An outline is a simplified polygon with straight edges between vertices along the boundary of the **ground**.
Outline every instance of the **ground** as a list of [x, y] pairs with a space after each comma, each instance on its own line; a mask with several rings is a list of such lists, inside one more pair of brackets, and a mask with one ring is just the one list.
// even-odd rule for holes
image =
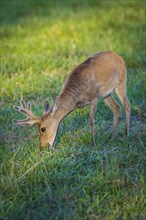
[[[145, 28], [146, 20], [145, 16], [146, 10], [145, 1], [79, 1], [75, 0], [69, 1], [44, 1], [2, 0], [0, 10], [1, 25], [0, 30], [1, 60], [0, 127], [1, 143], [0, 141], [1, 171], [0, 219], [31, 220], [61, 219], [88, 219], [92, 220], [103, 219], [146, 219], [145, 200], [145, 158], [146, 154], [145, 147], [146, 139], [145, 134], [146, 112], [145, 61], [146, 53]], [[116, 131], [115, 139], [111, 141], [110, 136], [113, 117], [111, 111], [101, 100], [98, 104], [95, 120], [96, 148], [91, 145], [91, 133], [89, 125], [89, 107], [72, 112], [61, 124], [57, 137], [56, 143], [57, 151], [52, 151], [47, 148], [40, 151], [36, 127], [24, 128], [17, 128], [11, 120], [21, 118], [21, 114], [14, 111], [13, 104], [19, 104], [19, 100], [22, 96], [27, 101], [32, 101], [35, 114], [42, 115], [44, 102], [48, 97], [52, 105], [62, 86], [63, 82], [72, 69], [91, 55], [102, 50], [113, 50], [122, 56], [126, 63], [128, 75], [127, 84], [127, 92], [131, 105], [131, 118], [130, 135], [126, 138], [125, 131], [125, 115], [121, 105], [121, 112], [120, 123]], [[113, 94], [119, 103], [118, 98]]]

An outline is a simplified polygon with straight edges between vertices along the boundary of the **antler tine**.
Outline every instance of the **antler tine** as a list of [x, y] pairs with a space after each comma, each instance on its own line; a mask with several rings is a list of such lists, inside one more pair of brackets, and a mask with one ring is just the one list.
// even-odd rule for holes
[[32, 120], [27, 118], [23, 120], [13, 120], [13, 122], [15, 122], [17, 126], [30, 126], [36, 123], [39, 123], [40, 122], [39, 119]]
[[28, 102], [27, 104], [27, 108], [30, 112], [31, 110], [31, 102]]
[[31, 119], [26, 118], [28, 119], [20, 120], [13, 120], [13, 122], [15, 122], [17, 126], [30, 126], [30, 122], [29, 124], [30, 120]]
[[21, 99], [20, 102], [20, 104], [22, 108], [26, 108], [26, 107], [25, 103], [23, 99]]
[[29, 119], [34, 119], [38, 117], [36, 116], [29, 110], [18, 106], [14, 106], [14, 109], [17, 111], [21, 112], [27, 116], [28, 116]]
[[28, 101], [27, 106], [25, 103], [23, 99], [20, 100], [20, 105], [22, 106], [13, 106], [13, 107], [15, 110], [20, 112], [27, 116], [27, 118], [23, 120], [15, 120], [16, 124], [19, 126], [30, 126], [36, 123], [39, 123], [40, 122], [40, 118], [34, 115], [31, 110], [31, 103], [29, 102]]

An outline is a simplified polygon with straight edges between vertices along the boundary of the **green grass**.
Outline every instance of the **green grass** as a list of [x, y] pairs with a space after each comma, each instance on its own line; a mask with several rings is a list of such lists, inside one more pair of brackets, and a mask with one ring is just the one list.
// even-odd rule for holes
[[[88, 220], [135, 219], [142, 220], [146, 219], [145, 187], [146, 167], [145, 161], [146, 153], [145, 146], [146, 140], [145, 133], [146, 114], [145, 59], [146, 55], [145, 28], [145, 5], [144, 1], [65, 1], [42, 1], [2, 0], [0, 10], [1, 24], [0, 28], [1, 40], [1, 66], [0, 85], [1, 89], [0, 98], [0, 127], [1, 143], [0, 154], [1, 158], [0, 199], [0, 219], [29, 220], [59, 220], [84, 219]], [[117, 52], [125, 59], [128, 70], [128, 81], [127, 85], [128, 95], [132, 108], [131, 125], [129, 138], [125, 136], [125, 117], [122, 107], [120, 121], [114, 141], [109, 138], [113, 120], [111, 111], [100, 101], [98, 105], [95, 119], [96, 125], [96, 139], [97, 147], [93, 148], [91, 144], [91, 134], [89, 124], [89, 106], [81, 110], [77, 110], [70, 114], [62, 123], [56, 141], [57, 150], [53, 152], [47, 149], [40, 152], [36, 127], [28, 128], [16, 128], [11, 121], [22, 116], [13, 110], [13, 104], [18, 104], [21, 96], [34, 103], [33, 111], [38, 115], [42, 114], [44, 102], [49, 97], [52, 104], [59, 92], [65, 78], [75, 66], [94, 53], [102, 50], [112, 50]]]

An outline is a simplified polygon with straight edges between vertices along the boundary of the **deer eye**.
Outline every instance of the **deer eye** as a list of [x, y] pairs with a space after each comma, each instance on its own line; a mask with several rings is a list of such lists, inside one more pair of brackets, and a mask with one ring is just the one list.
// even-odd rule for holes
[[43, 128], [42, 126], [41, 131], [43, 134], [46, 130], [46, 128], [44, 127]]

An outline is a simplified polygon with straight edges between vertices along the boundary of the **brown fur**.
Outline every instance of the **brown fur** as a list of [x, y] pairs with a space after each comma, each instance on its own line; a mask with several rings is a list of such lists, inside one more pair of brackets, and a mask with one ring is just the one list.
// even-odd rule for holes
[[[52, 109], [49, 108], [48, 110], [40, 120], [39, 122], [37, 121], [38, 126], [41, 145], [43, 148], [48, 143], [53, 146], [59, 125], [61, 121], [65, 116], [78, 107], [84, 107], [89, 102], [91, 107], [90, 112], [90, 123], [92, 134], [92, 141], [95, 146], [94, 127], [94, 117], [96, 109], [96, 103], [99, 98], [103, 98], [105, 102], [110, 108], [113, 111], [114, 117], [112, 136], [114, 136], [114, 132], [118, 122], [119, 114], [119, 106], [111, 95], [114, 89], [119, 97], [124, 108], [126, 113], [126, 118], [127, 134], [129, 133], [130, 113], [130, 104], [127, 97], [126, 92], [126, 67], [125, 63], [121, 57], [115, 53], [110, 51], [104, 51], [95, 54], [79, 65], [72, 71], [65, 81], [62, 89], [59, 96], [56, 101]], [[46, 131], [43, 133], [41, 132], [41, 128], [45, 127]], [[25, 109], [21, 108], [20, 112], [24, 113]], [[21, 122], [16, 123], [21, 126]]]

